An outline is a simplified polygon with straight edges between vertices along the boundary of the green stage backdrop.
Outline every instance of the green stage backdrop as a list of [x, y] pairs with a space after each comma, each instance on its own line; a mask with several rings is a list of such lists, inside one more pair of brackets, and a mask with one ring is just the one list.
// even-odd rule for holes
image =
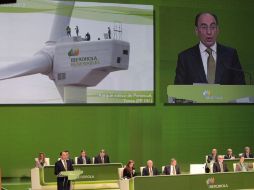
[[167, 164], [171, 157], [175, 157], [186, 172], [190, 163], [203, 163], [205, 155], [209, 153], [212, 148], [217, 147], [220, 153], [224, 154], [226, 148], [231, 147], [237, 153], [242, 152], [243, 146], [250, 145], [254, 150], [254, 105], [214, 105], [192, 106], [165, 106], [166, 98], [166, 86], [173, 83], [174, 71], [178, 52], [191, 46], [197, 42], [195, 37], [193, 24], [195, 14], [200, 11], [214, 11], [220, 19], [221, 31], [220, 42], [237, 48], [244, 70], [254, 71], [254, 64], [252, 60], [254, 39], [253, 12], [254, 2], [250, 0], [160, 0], [133, 0], [103, 1], [95, 0], [99, 2], [107, 2], [149, 4], [155, 5], [155, 40], [156, 52], [155, 68], [156, 90], [156, 104], [147, 106], [82, 106], [0, 106], [0, 118], [1, 122], [0, 131], [0, 166], [5, 177], [16, 177], [29, 176], [30, 168], [34, 166], [34, 159], [39, 151], [44, 151], [53, 163], [58, 158], [58, 154], [61, 150], [68, 149], [73, 157], [79, 154], [81, 149], [85, 148], [90, 156], [94, 156], [101, 148], [105, 148], [109, 154], [112, 162], [126, 162], [130, 159], [136, 160], [136, 167], [144, 165], [147, 159], [152, 159], [157, 167]]

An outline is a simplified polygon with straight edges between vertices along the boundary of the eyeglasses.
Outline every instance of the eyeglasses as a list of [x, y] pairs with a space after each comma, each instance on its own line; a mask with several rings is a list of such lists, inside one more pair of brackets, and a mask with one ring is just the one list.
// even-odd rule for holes
[[198, 27], [201, 31], [208, 31], [208, 29], [211, 31], [215, 31], [217, 29], [217, 25], [212, 25], [210, 26], [206, 25], [202, 25]]

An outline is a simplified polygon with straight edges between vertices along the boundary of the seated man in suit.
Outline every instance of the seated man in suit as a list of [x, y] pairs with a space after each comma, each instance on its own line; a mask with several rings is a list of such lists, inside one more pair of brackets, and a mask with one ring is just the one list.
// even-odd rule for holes
[[244, 151], [243, 156], [246, 158], [254, 158], [253, 155], [250, 150], [250, 146], [249, 148], [248, 146], [244, 148]]
[[99, 155], [95, 157], [94, 163], [97, 164], [111, 163], [110, 162], [109, 157], [106, 153], [104, 149], [102, 149], [99, 154]]
[[211, 153], [212, 154], [208, 155], [207, 159], [207, 163], [213, 163], [218, 161], [217, 150], [218, 149], [213, 148]]
[[67, 159], [68, 157], [68, 156], [67, 152], [64, 151], [60, 153], [60, 160], [58, 160], [55, 164], [55, 174], [57, 177], [57, 190], [70, 190], [70, 180], [69, 182], [68, 177], [64, 177], [60, 176], [60, 173], [63, 171], [70, 171], [74, 170], [72, 165], [71, 161]]
[[224, 157], [224, 159], [235, 159], [236, 157], [233, 153], [232, 149], [230, 147], [228, 150], [227, 148], [227, 153]]
[[178, 85], [184, 84], [187, 85], [191, 85], [194, 83], [223, 84], [224, 85], [240, 85], [245, 84], [245, 80], [244, 73], [241, 66], [236, 49], [230, 48], [217, 43], [217, 37], [219, 33], [218, 19], [217, 16], [212, 13], [204, 12], [196, 15], [195, 24], [195, 32], [198, 37], [200, 42], [195, 46], [184, 51], [179, 54], [177, 63], [175, 80], [174, 83]]
[[224, 157], [221, 155], [218, 156], [218, 161], [213, 164], [213, 173], [226, 172], [228, 172], [228, 169], [226, 163], [222, 162], [224, 161]]
[[85, 150], [81, 150], [81, 154], [79, 158], [78, 156], [77, 163], [78, 164], [91, 164], [91, 162], [90, 158], [86, 155], [86, 151]]
[[143, 167], [142, 176], [154, 176], [159, 174], [157, 168], [153, 167], [153, 161], [151, 160], [149, 160], [147, 161], [147, 165], [144, 169]]
[[180, 170], [180, 168], [177, 164], [177, 163], [176, 159], [172, 158], [170, 164], [171, 165], [165, 166], [163, 173], [163, 174], [168, 175], [176, 175], [181, 173]]

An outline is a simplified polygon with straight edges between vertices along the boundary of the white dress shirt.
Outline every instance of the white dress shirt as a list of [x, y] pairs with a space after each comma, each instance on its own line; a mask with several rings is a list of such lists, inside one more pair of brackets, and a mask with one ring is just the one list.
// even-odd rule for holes
[[[61, 158], [61, 161], [63, 165], [67, 172], [68, 169], [67, 162], [65, 159], [65, 161], [63, 160]], [[65, 167], [65, 163], [66, 161], [66, 169]]]
[[[205, 73], [205, 74], [207, 78], [207, 62], [209, 54], [206, 51], [207, 47], [201, 42], [200, 41], [199, 46], [200, 52], [202, 60]], [[212, 55], [215, 61], [216, 64], [217, 56], [217, 43], [214, 44], [214, 45], [210, 47], [212, 50]]]
[[169, 167], [171, 167], [170, 170], [170, 175], [176, 175], [176, 167], [172, 165]]

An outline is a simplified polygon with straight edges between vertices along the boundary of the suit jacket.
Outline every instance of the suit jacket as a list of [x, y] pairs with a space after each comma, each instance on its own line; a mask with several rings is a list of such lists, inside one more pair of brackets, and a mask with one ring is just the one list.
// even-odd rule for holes
[[[217, 84], [230, 85], [245, 84], [245, 79], [244, 74], [241, 67], [236, 49], [230, 48], [217, 43], [217, 59], [216, 64], [215, 83]], [[178, 59], [177, 63], [175, 80], [174, 83], [177, 84], [182, 84], [191, 85], [194, 83], [207, 83], [207, 79], [205, 73], [201, 56], [199, 47], [199, 43], [197, 45], [182, 52], [178, 55]]]
[[[142, 176], [149, 176], [149, 169], [150, 168], [146, 167], [144, 169], [143, 167]], [[157, 168], [153, 167], [152, 170], [153, 171], [153, 175], [159, 175]]]
[[[103, 163], [102, 162], [100, 155], [96, 156], [98, 157], [95, 157], [94, 163], [97, 164]], [[109, 157], [110, 156], [106, 155], [104, 157], [104, 163], [110, 163]]]
[[[167, 166], [165, 166], [163, 173], [163, 174], [168, 175], [170, 175], [171, 171], [171, 166], [169, 165]], [[176, 171], [176, 174], [180, 174], [181, 172], [180, 173], [180, 168], [177, 164], [175, 167]]]
[[[215, 162], [213, 165], [213, 173], [221, 172], [221, 170], [220, 166], [218, 162]], [[223, 163], [223, 168], [224, 172], [228, 172], [229, 171], [227, 167], [226, 163], [223, 162], [222, 165]]]
[[[249, 158], [254, 158], [253, 154], [251, 153], [249, 153]], [[243, 153], [243, 155], [246, 159], [247, 157], [246, 153]]]
[[[224, 158], [224, 159], [235, 159], [236, 157], [237, 156], [233, 155], [230, 157], [229, 155], [225, 155]], [[232, 157], [233, 157], [234, 158], [232, 158]]]
[[[80, 155], [80, 157], [78, 157], [77, 162], [77, 164], [83, 164], [83, 159]], [[91, 164], [91, 162], [90, 158], [86, 156], [85, 158], [86, 160], [86, 164]]]
[[[55, 164], [55, 175], [58, 175], [60, 172], [65, 171], [66, 171], [63, 164], [61, 160], [58, 160]], [[71, 171], [74, 170], [72, 164], [70, 160], [66, 160], [67, 164], [67, 171]]]
[[[209, 163], [213, 160], [213, 156], [212, 155], [208, 155], [207, 162], [208, 163]], [[217, 162], [218, 161], [218, 157], [217, 154], [214, 161]]]

